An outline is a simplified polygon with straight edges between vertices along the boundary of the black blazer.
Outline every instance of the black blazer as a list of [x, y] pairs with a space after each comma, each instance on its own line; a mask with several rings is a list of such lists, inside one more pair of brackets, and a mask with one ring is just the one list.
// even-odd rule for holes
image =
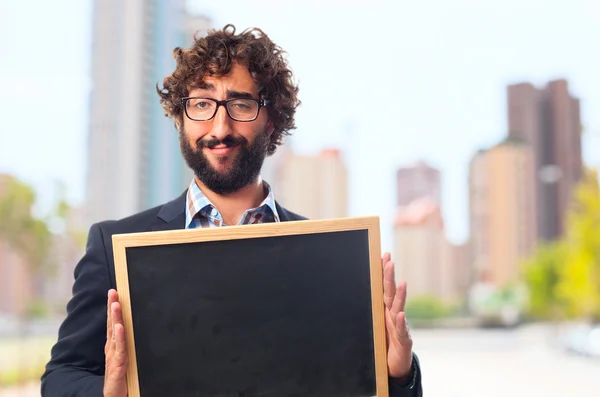
[[[165, 204], [117, 221], [105, 221], [92, 225], [89, 232], [85, 254], [76, 267], [74, 273], [73, 295], [67, 306], [67, 315], [59, 329], [58, 340], [51, 350], [51, 358], [41, 379], [41, 397], [103, 397], [103, 388], [105, 365], [104, 345], [106, 341], [107, 303], [107, 294], [109, 289], [116, 289], [112, 241], [112, 234], [181, 229], [185, 228], [185, 211], [186, 191], [181, 196]], [[417, 356], [414, 354], [416, 371], [415, 381], [408, 388], [399, 388], [392, 384], [390, 390], [393, 396], [404, 397], [418, 397], [422, 395], [420, 372]], [[281, 221], [293, 221], [307, 219], [276, 204]]]

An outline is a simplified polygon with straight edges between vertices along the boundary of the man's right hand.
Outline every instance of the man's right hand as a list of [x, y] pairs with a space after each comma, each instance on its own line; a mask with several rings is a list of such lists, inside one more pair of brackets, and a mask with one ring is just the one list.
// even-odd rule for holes
[[105, 360], [104, 397], [127, 397], [127, 391], [126, 374], [127, 366], [127, 354], [125, 342], [125, 332], [123, 324], [121, 308], [118, 299], [118, 294], [116, 290], [112, 289], [108, 291], [107, 316], [107, 338], [105, 346]]

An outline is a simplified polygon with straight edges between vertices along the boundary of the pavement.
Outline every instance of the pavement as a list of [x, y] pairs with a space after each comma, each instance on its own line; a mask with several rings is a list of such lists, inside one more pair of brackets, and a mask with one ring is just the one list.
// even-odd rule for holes
[[[414, 351], [419, 355], [422, 366], [424, 397], [506, 397], [530, 397], [534, 396], [555, 397], [573, 396], [582, 397], [600, 397], [600, 360], [583, 357], [565, 353], [556, 343], [556, 330], [553, 326], [543, 325], [529, 325], [512, 330], [458, 329], [416, 329], [411, 331], [414, 341]], [[0, 397], [40, 397], [39, 384], [34, 382], [22, 388], [15, 388], [0, 390]]]

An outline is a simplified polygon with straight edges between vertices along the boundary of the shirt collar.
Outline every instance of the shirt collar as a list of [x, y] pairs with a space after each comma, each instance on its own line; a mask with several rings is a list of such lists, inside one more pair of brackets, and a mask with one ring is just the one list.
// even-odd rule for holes
[[[209, 213], [212, 211], [215, 216], [221, 218], [220, 214], [212, 202], [207, 198], [199, 187], [194, 179], [191, 180], [186, 197], [186, 219], [185, 227], [188, 228], [196, 215], [201, 211]], [[270, 185], [266, 181], [262, 181], [263, 185], [267, 195], [258, 207], [248, 210], [249, 211], [254, 211], [265, 206], [266, 206], [272, 211], [274, 220], [276, 222], [280, 222], [280, 218], [277, 210], [273, 191]]]

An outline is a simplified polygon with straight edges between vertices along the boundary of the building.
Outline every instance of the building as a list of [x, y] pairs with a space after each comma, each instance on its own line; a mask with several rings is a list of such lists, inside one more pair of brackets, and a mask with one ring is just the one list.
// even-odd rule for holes
[[441, 292], [441, 285], [442, 275], [441, 266], [447, 264], [442, 258], [446, 243], [444, 235], [444, 226], [439, 204], [430, 198], [425, 198], [411, 202], [408, 206], [399, 208], [396, 215], [394, 225], [394, 250], [393, 255], [395, 266], [395, 272], [396, 282], [403, 280], [407, 282], [412, 297], [425, 296], [439, 296]]
[[537, 241], [536, 205], [534, 190], [534, 158], [532, 150], [528, 145], [512, 140], [507, 140], [489, 149], [479, 151], [471, 161], [469, 175], [469, 208], [471, 235], [471, 261], [473, 265], [474, 281], [487, 282], [499, 287], [521, 279], [521, 261], [532, 253]]
[[392, 257], [395, 264], [395, 271], [396, 283], [402, 280], [407, 282], [411, 297], [427, 296], [434, 297], [447, 302], [459, 302], [466, 297], [469, 284], [469, 270], [465, 245], [453, 245], [446, 239], [443, 219], [439, 203], [430, 197], [424, 197], [413, 201], [408, 205], [397, 209], [394, 225], [394, 249]]
[[342, 218], [348, 216], [348, 181], [347, 170], [343, 161], [340, 151], [336, 149], [326, 149], [315, 155], [301, 155], [290, 152], [286, 152], [279, 160], [280, 167], [273, 183], [277, 200], [285, 207], [310, 219], [325, 219]]
[[453, 303], [465, 303], [472, 283], [472, 272], [469, 260], [469, 246], [467, 242], [460, 244], [454, 244], [448, 241], [445, 241], [442, 259], [441, 273], [440, 298]]
[[441, 204], [441, 190], [440, 171], [421, 161], [412, 165], [398, 169], [397, 174], [397, 206], [407, 206], [413, 201], [424, 197], [428, 197]]
[[581, 126], [579, 100], [570, 94], [567, 80], [550, 81], [544, 88], [538, 89], [528, 82], [508, 86], [507, 91], [508, 119], [509, 137], [522, 140], [532, 147], [535, 167], [532, 171], [536, 183], [535, 196], [537, 210], [538, 240], [554, 240], [562, 236], [565, 226], [565, 217], [572, 198], [573, 191], [582, 174]]
[[87, 223], [108, 219], [118, 219], [169, 200], [182, 193], [191, 180], [192, 175], [180, 155], [178, 135], [171, 120], [166, 118], [160, 106], [156, 88], [175, 67], [172, 51], [176, 46], [190, 46], [193, 37], [192, 32], [197, 29], [202, 33], [211, 24], [206, 18], [187, 15], [184, 0], [154, 0], [130, 2], [95, 1], [93, 9], [92, 76], [93, 88], [90, 94], [90, 117], [88, 147], [87, 188]]
[[32, 269], [27, 262], [24, 257], [15, 250], [11, 248], [7, 241], [0, 237], [0, 317], [7, 315], [10, 316], [19, 316], [25, 314], [31, 301], [35, 295], [35, 281]]
[[[31, 301], [35, 295], [35, 283], [33, 270], [24, 256], [17, 250], [12, 247], [7, 240], [0, 235], [0, 319], [4, 316], [19, 316], [25, 314]], [[5, 174], [0, 174], [0, 197], [6, 194], [7, 187], [13, 178], [9, 175]]]
[[49, 311], [54, 314], [59, 313], [63, 316], [67, 303], [71, 297], [71, 293], [74, 280], [74, 270], [84, 254], [87, 237], [87, 230], [85, 224], [85, 213], [83, 208], [71, 208], [66, 215], [62, 228], [52, 235], [52, 244], [49, 256], [52, 260], [50, 270], [42, 273], [38, 274], [38, 281], [39, 294]]

